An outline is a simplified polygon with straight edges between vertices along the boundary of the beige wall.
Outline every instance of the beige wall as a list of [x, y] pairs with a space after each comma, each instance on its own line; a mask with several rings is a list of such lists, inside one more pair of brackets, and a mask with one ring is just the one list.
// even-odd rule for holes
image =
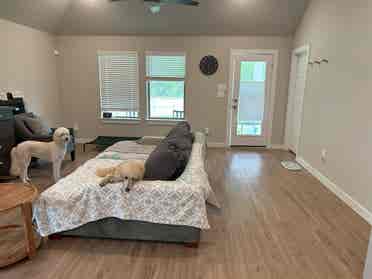
[[[371, 33], [372, 19], [371, 1], [367, 0], [350, 1], [346, 0], [312, 0], [310, 4], [304, 18], [295, 35], [295, 47], [300, 46], [306, 43], [311, 45], [311, 55], [312, 59], [320, 57], [330, 59], [329, 65], [316, 66], [310, 67], [304, 103], [304, 113], [302, 137], [300, 147], [300, 155], [309, 163], [325, 175], [358, 202], [372, 212], [372, 122], [371, 118], [372, 90], [372, 37]], [[321, 160], [321, 153], [322, 147], [329, 152], [325, 164]]]
[[[227, 97], [223, 99], [216, 98], [217, 83], [228, 83], [230, 56], [230, 48], [245, 49], [280, 49], [279, 68], [274, 118], [272, 142], [278, 144], [283, 142], [284, 121], [287, 98], [290, 52], [292, 41], [291, 37], [204, 37], [192, 36], [186, 37], [162, 36], [122, 36], [118, 37], [68, 36], [60, 36], [58, 40], [58, 47], [61, 53], [59, 60], [59, 74], [63, 104], [63, 114], [65, 123], [70, 126], [77, 122], [80, 128], [79, 137], [87, 138], [99, 135], [162, 135], [170, 128], [166, 126], [152, 125], [143, 122], [139, 125], [102, 124], [98, 119], [99, 99], [99, 88], [97, 66], [97, 50], [111, 51], [126, 50], [138, 50], [140, 55], [140, 81], [142, 117], [145, 117], [144, 66], [144, 51], [149, 50], [178, 50], [187, 52], [187, 81], [186, 114], [194, 129], [200, 129], [208, 127], [210, 131], [210, 142], [225, 143], [226, 131]], [[219, 71], [211, 77], [206, 77], [201, 74], [198, 68], [200, 58], [208, 54], [213, 54], [219, 59], [220, 67]]]
[[28, 110], [33, 111], [43, 117], [49, 124], [53, 126], [61, 122], [61, 113], [59, 101], [59, 91], [57, 77], [57, 60], [53, 53], [55, 45], [55, 37], [44, 32], [3, 20], [0, 21], [0, 92], [12, 91], [11, 92], [19, 91], [19, 95], [24, 95]]

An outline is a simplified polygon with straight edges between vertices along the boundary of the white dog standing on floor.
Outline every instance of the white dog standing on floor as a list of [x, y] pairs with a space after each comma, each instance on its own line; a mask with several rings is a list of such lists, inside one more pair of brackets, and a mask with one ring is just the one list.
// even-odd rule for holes
[[61, 165], [66, 153], [67, 145], [70, 140], [70, 133], [68, 129], [61, 127], [56, 130], [53, 135], [53, 142], [26, 141], [21, 143], [12, 149], [11, 154], [11, 167], [10, 171], [11, 175], [20, 177], [23, 183], [31, 182], [28, 176], [28, 168], [32, 158], [33, 157], [48, 161], [53, 163], [53, 173], [54, 181], [57, 182], [60, 178], [60, 173]]

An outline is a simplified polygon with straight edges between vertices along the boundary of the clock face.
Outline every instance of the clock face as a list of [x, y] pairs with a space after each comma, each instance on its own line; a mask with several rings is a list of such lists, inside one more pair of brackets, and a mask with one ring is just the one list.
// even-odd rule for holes
[[210, 55], [203, 57], [200, 62], [200, 69], [202, 73], [209, 76], [210, 75], [212, 75], [217, 72], [219, 66], [217, 58], [211, 55]]

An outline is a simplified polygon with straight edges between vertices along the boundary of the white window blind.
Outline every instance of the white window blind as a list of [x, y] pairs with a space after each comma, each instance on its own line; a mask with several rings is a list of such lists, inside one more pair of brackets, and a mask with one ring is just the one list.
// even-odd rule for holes
[[147, 77], [160, 78], [177, 78], [184, 79], [186, 72], [186, 59], [184, 53], [166, 53], [146, 52], [146, 69]]
[[125, 52], [111, 53], [101, 52], [98, 54], [99, 66], [100, 88], [101, 113], [111, 113], [113, 118], [137, 118], [139, 110], [139, 100], [138, 77], [138, 56], [136, 52]]

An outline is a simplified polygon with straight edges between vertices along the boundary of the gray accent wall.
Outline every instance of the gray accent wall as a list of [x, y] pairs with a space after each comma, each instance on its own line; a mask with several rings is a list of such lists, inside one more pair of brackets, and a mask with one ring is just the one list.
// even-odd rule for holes
[[40, 115], [52, 126], [60, 124], [62, 119], [58, 80], [57, 79], [57, 60], [54, 54], [56, 40], [55, 36], [18, 24], [0, 19], [0, 92], [5, 92], [9, 91], [24, 96], [27, 109]]
[[[371, 0], [350, 1], [346, 0], [312, 0], [298, 29], [295, 36], [295, 48], [307, 44], [311, 44], [311, 60], [322, 58], [329, 59], [329, 64], [315, 65], [309, 68], [307, 87], [304, 100], [304, 112], [302, 134], [299, 150], [300, 156], [317, 170], [327, 177], [352, 199], [370, 212], [365, 212], [372, 221], [372, 189], [371, 185], [372, 177], [372, 126], [371, 115], [372, 93], [372, 60], [371, 56], [372, 42], [371, 28], [372, 24]], [[321, 161], [321, 152], [323, 148], [327, 151], [327, 157], [325, 161]]]
[[[195, 130], [209, 129], [209, 142], [222, 144], [226, 142], [228, 91], [224, 98], [217, 98], [217, 87], [221, 82], [229, 85], [230, 49], [279, 49], [278, 77], [274, 113], [273, 130], [271, 142], [275, 144], [282, 144], [286, 109], [292, 37], [265, 36], [261, 37], [243, 36], [57, 36], [5, 20], [0, 20], [0, 32], [2, 40], [0, 47], [0, 91], [20, 92], [25, 98], [28, 109], [40, 115], [48, 121], [51, 126], [62, 125], [69, 127], [79, 126], [77, 136], [81, 138], [92, 138], [99, 135], [120, 136], [164, 135], [171, 127], [171, 125], [146, 121], [146, 100], [144, 74], [145, 68], [144, 54], [146, 50], [165, 51], [186, 51], [187, 59], [186, 98], [186, 116]], [[99, 118], [99, 86], [97, 60], [98, 50], [112, 51], [135, 50], [139, 51], [141, 123], [110, 124], [102, 122]], [[214, 75], [209, 77], [202, 75], [198, 68], [201, 57], [209, 54], [214, 55], [218, 58], [220, 66], [218, 72]], [[54, 55], [55, 48], [59, 50], [59, 56]]]
[[[141, 118], [145, 118], [146, 105], [145, 82], [144, 78], [145, 64], [144, 55], [145, 51], [186, 51], [187, 61], [186, 94], [186, 116], [195, 130], [209, 128], [209, 142], [224, 143], [226, 139], [227, 107], [228, 97], [222, 98], [217, 98], [217, 84], [229, 82], [230, 52], [231, 48], [240, 49], [279, 49], [278, 75], [273, 125], [272, 144], [283, 144], [283, 137], [287, 98], [292, 37], [265, 37], [201, 36], [58, 36], [57, 45], [60, 52], [58, 59], [58, 70], [60, 83], [64, 123], [68, 126], [79, 125], [78, 137], [87, 138], [103, 135], [120, 136], [120, 135], [133, 136], [151, 135], [156, 136], [164, 135], [170, 128], [170, 126], [143, 121], [138, 124], [107, 124], [98, 119], [99, 105], [99, 86], [97, 60], [97, 51], [115, 51], [138, 50], [140, 59], [140, 88]], [[214, 75], [209, 77], [202, 75], [198, 68], [201, 57], [209, 54], [214, 55], [218, 58], [220, 66], [218, 72]]]

